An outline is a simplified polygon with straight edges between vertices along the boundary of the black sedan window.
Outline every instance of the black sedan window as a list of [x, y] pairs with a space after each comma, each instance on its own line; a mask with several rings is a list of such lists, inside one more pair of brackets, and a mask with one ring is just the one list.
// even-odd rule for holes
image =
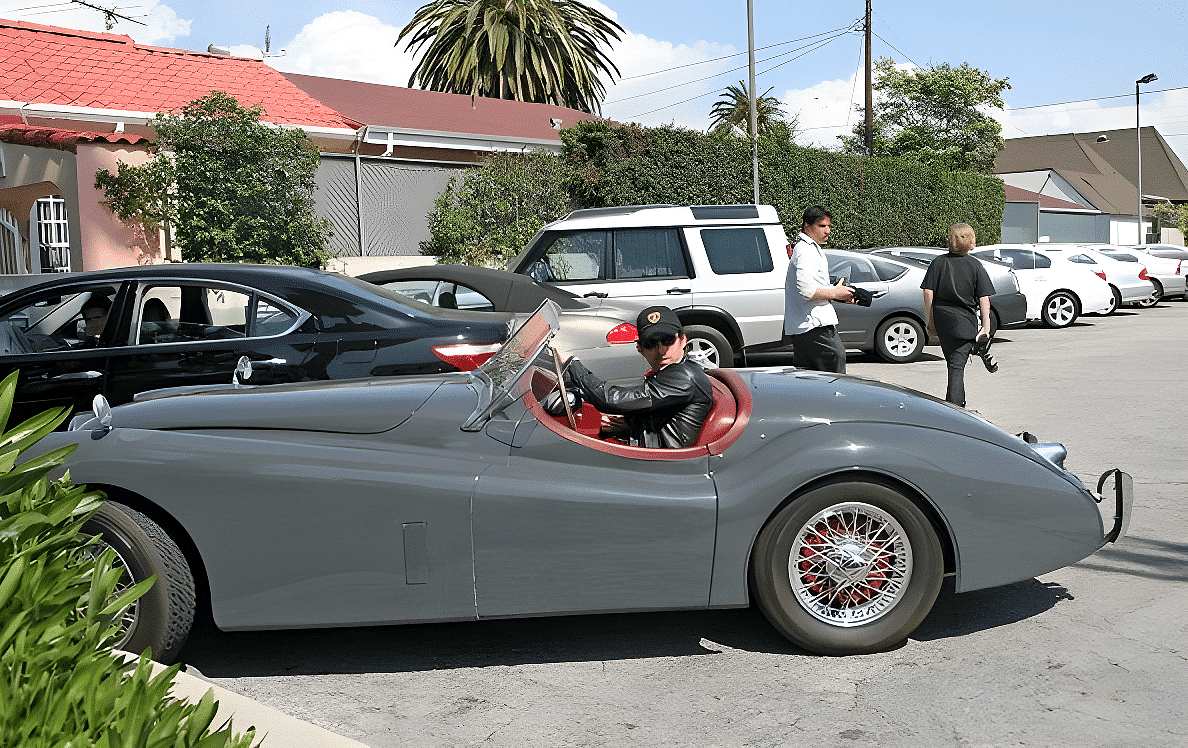
[[12, 355], [69, 349], [94, 344], [105, 327], [112, 300], [117, 289], [112, 286], [97, 286], [73, 287], [44, 292], [15, 309], [10, 309], [0, 321], [0, 354]]
[[198, 341], [246, 337], [247, 323], [251, 300], [251, 294], [227, 289], [185, 284], [167, 284], [147, 287], [142, 293], [137, 308], [132, 343], [141, 345]]

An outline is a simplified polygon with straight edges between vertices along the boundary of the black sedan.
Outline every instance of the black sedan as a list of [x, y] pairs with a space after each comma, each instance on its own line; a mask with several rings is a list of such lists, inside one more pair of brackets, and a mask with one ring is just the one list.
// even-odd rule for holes
[[252, 384], [471, 370], [492, 354], [507, 337], [514, 315], [448, 310], [425, 305], [394, 292], [338, 274], [294, 267], [227, 264], [168, 264], [97, 271], [57, 277], [0, 298], [0, 377], [18, 368], [20, 373], [14, 417], [19, 419], [56, 404], [87, 408], [97, 393], [114, 403], [130, 402], [136, 393], [163, 387], [228, 383], [239, 357], [247, 356], [254, 362]]

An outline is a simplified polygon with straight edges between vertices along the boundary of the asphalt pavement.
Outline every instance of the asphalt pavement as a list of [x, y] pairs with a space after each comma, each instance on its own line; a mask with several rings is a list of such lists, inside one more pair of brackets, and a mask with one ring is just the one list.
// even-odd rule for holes
[[[1109, 467], [1122, 467], [1135, 477], [1136, 503], [1128, 536], [1076, 565], [1009, 586], [957, 595], [945, 589], [932, 612], [904, 646], [881, 654], [834, 658], [809, 655], [778, 635], [755, 609], [510, 620], [340, 630], [222, 633], [207, 627], [196, 632], [181, 658], [226, 688], [370, 746], [843, 746], [1188, 746], [1188, 641], [1184, 619], [1188, 606], [1188, 463], [1184, 441], [1188, 302], [1173, 300], [1145, 310], [1122, 309], [1111, 318], [1085, 317], [1063, 331], [1034, 326], [1001, 330], [992, 350], [1001, 369], [990, 375], [975, 358], [967, 370], [968, 405], [1012, 434], [1025, 430], [1068, 447], [1067, 467], [1088, 483]], [[946, 367], [935, 345], [917, 362], [899, 366], [851, 353], [848, 372], [943, 396]]]

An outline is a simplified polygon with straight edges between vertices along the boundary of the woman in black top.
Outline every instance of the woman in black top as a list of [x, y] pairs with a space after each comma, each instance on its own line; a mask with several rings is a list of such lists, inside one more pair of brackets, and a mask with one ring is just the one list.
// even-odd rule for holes
[[994, 292], [994, 287], [984, 267], [978, 259], [968, 256], [976, 242], [974, 231], [968, 224], [960, 223], [950, 228], [949, 253], [937, 257], [931, 262], [922, 284], [929, 332], [938, 335], [947, 363], [948, 382], [945, 400], [959, 406], [965, 407], [964, 369], [975, 340], [984, 335], [988, 341], [990, 332], [990, 297]]

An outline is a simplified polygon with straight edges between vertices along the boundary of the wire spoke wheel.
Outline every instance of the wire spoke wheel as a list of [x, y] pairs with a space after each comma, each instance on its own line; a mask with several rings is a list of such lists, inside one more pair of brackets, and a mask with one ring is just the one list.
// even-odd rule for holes
[[757, 536], [752, 557], [752, 588], [757, 602], [767, 619], [790, 640], [810, 651], [834, 656], [882, 651], [902, 643], [928, 614], [939, 592], [944, 571], [944, 552], [936, 529], [915, 501], [897, 488], [876, 479], [828, 482], [792, 499], [771, 518]]
[[[111, 549], [115, 554], [115, 558], [112, 564], [112, 569], [120, 569], [122, 573], [107, 602], [115, 600], [134, 584], [128, 561], [124, 558], [119, 549], [101, 540], [97, 540], [86, 547], [93, 559], [97, 560], [104, 551]], [[130, 604], [124, 611], [117, 625], [118, 637], [111, 645], [117, 649], [124, 649], [131, 638], [139, 615], [139, 599]]]
[[793, 594], [806, 611], [819, 620], [843, 627], [858, 626], [876, 620], [893, 607], [902, 596], [912, 576], [912, 554], [903, 527], [890, 515], [869, 504], [848, 503], [829, 508], [817, 514], [802, 527], [792, 548], [788, 563], [788, 572]]

